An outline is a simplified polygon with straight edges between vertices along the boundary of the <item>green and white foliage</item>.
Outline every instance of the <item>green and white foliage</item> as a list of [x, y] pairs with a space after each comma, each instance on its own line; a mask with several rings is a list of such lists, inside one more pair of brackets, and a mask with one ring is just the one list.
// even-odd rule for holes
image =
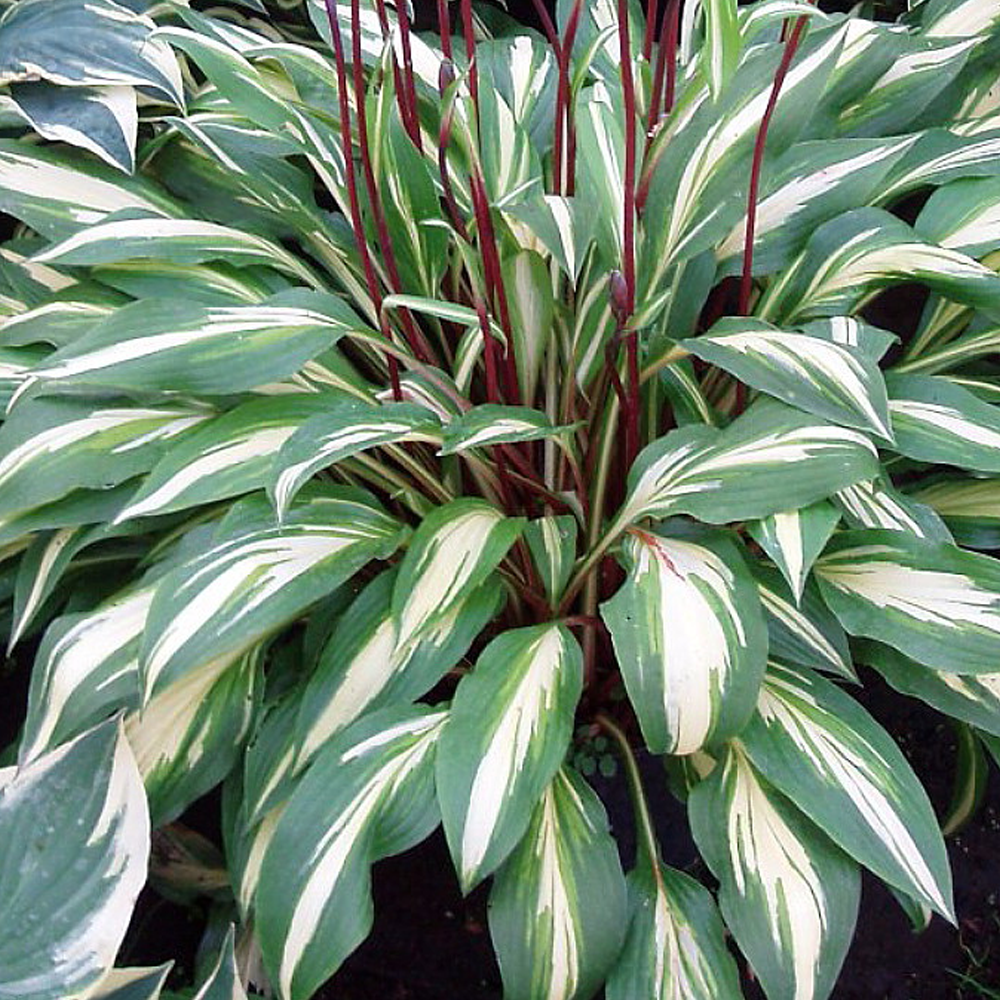
[[767, 649], [766, 628], [753, 581], [740, 552], [724, 535], [708, 535], [690, 540], [633, 530], [623, 548], [629, 575], [621, 590], [600, 609], [612, 637], [629, 696], [638, 717], [647, 746], [655, 753], [688, 754], [739, 732], [749, 718], [763, 673]]
[[[460, 888], [491, 893], [490, 929], [508, 998], [723, 1000], [740, 996], [729, 933], [772, 1000], [825, 1000], [852, 937], [862, 866], [925, 914], [955, 915], [941, 834], [918, 782], [888, 734], [867, 716], [859, 662], [960, 724], [964, 748], [1000, 738], [1000, 388], [1000, 195], [996, 4], [987, 0], [925, 0], [893, 25], [792, 0], [691, 0], [676, 33], [647, 30], [641, 0], [558, 0], [551, 29], [524, 31], [493, 1], [402, 6], [391, 1], [0, 0], [0, 209], [14, 226], [0, 248], [0, 617], [13, 663], [0, 689], [22, 726], [0, 755], [0, 998], [157, 997], [164, 969], [113, 968], [152, 842], [177, 843], [170, 825], [221, 785], [223, 833], [199, 978], [184, 995], [308, 1000], [364, 939], [374, 919], [370, 867], [442, 828]], [[719, 886], [711, 891], [662, 862], [635, 754], [682, 776], [695, 840]], [[601, 763], [621, 767], [635, 800], [641, 856], [625, 879], [607, 817], [582, 771], [599, 739]], [[875, 327], [871, 300], [918, 284], [930, 293], [915, 327]], [[425, 25], [437, 5], [452, 13], [452, 50]], [[465, 46], [463, 13], [473, 18], [474, 59]]]
[[5, 863], [0, 878], [4, 901], [0, 950], [0, 995], [54, 1000], [89, 996], [111, 967], [127, 927], [133, 905], [144, 882], [149, 851], [149, 818], [141, 779], [120, 720], [109, 720], [25, 765], [0, 770], [0, 830], [7, 859], [17, 850], [18, 864]]

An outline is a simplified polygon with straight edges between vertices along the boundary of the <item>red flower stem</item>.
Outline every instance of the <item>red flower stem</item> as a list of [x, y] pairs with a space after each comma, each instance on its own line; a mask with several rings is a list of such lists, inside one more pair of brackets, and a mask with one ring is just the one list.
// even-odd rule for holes
[[558, 77], [554, 129], [553, 156], [553, 193], [558, 194], [562, 193], [563, 183], [563, 161], [565, 118], [569, 92], [567, 62], [564, 57], [563, 47], [557, 30], [542, 0], [533, 0], [533, 5], [547, 39], [551, 45], [558, 69]]
[[663, 106], [663, 114], [669, 114], [673, 107], [675, 98], [677, 67], [677, 54], [681, 0], [672, 0], [666, 19], [663, 41], [667, 56], [666, 69], [666, 87]]
[[507, 298], [501, 270], [494, 229], [482, 177], [477, 166], [470, 172], [470, 186], [477, 226], [487, 292], [495, 301], [499, 312], [501, 328], [506, 340], [504, 383], [507, 401], [516, 404], [520, 403], [520, 391], [517, 377], [516, 358]]
[[[345, 179], [348, 195], [352, 226], [357, 250], [362, 261], [368, 293], [379, 316], [380, 329], [384, 337], [391, 340], [391, 332], [381, 308], [382, 298], [364, 231], [354, 163], [346, 66], [340, 27], [336, 15], [334, 0], [325, 0], [326, 10], [331, 30], [338, 84], [339, 113], [341, 138], [345, 162]], [[397, 358], [389, 354], [387, 361], [394, 399], [399, 402], [402, 398]]]
[[564, 98], [564, 115], [566, 143], [565, 156], [565, 193], [572, 196], [575, 192], [576, 132], [575, 127], [575, 112], [570, 85], [570, 62], [582, 11], [582, 0], [575, 0], [567, 21], [562, 44], [562, 64], [560, 68], [560, 75], [565, 87]]
[[462, 239], [466, 242], [471, 241], [455, 196], [447, 160], [447, 149], [450, 143], [452, 128], [452, 113], [450, 109], [442, 119], [438, 139], [438, 166], [444, 200], [451, 224]]
[[391, 29], [389, 24], [384, 0], [376, 0], [376, 9], [383, 38], [390, 44], [392, 55], [392, 68], [395, 94], [400, 116], [408, 135], [413, 139], [412, 124], [409, 118], [409, 109], [406, 98], [406, 92], [402, 74], [395, 53], [395, 49], [391, 42]]
[[411, 128], [410, 137], [419, 151], [423, 151], [417, 103], [412, 59], [411, 40], [409, 16], [407, 10], [407, 0], [402, 0], [397, 6], [397, 15], [400, 27], [403, 56], [403, 81]]
[[653, 40], [655, 33], [656, 24], [658, 9], [658, 0], [648, 0], [647, 15], [643, 45], [643, 57], [648, 63], [651, 57]]
[[532, 0], [534, 8], [541, 24], [545, 35], [548, 40], [557, 54], [560, 48], [559, 37], [554, 23], [545, 5], [542, 0]]
[[448, 10], [448, 0], [437, 0], [437, 10], [439, 34], [441, 41], [443, 54], [449, 61], [453, 60], [451, 37], [450, 17]]
[[628, 22], [628, 0], [618, 0], [618, 25], [625, 126], [625, 162], [623, 184], [624, 189], [623, 224], [622, 269], [626, 290], [626, 315], [630, 317], [635, 309], [635, 193], [636, 151], [635, 120], [636, 116], [635, 95]]
[[748, 196], [746, 226], [743, 253], [743, 264], [737, 310], [739, 315], [748, 315], [752, 286], [753, 246], [755, 234], [756, 215], [760, 176], [768, 129], [786, 76], [807, 21], [807, 16], [799, 16], [785, 43], [783, 55], [775, 74], [769, 99], [757, 132], [752, 162]]
[[629, 468], [639, 452], [641, 399], [640, 394], [640, 373], [637, 331], [630, 331], [626, 339], [628, 394], [628, 409], [626, 414], [625, 455], [625, 468]]
[[[381, 247], [390, 284], [394, 292], [401, 293], [402, 287], [393, 245], [375, 178], [370, 153], [361, 49], [360, 0], [351, 0], [352, 70], [358, 126], [358, 144], [366, 188]], [[433, 352], [409, 311], [401, 310], [401, 319], [408, 344], [417, 358], [422, 361], [429, 361], [433, 356]]]
[[472, 16], [471, 0], [461, 0], [461, 14], [468, 67], [470, 92], [477, 115], [479, 106], [478, 95], [478, 74], [475, 62], [475, 40]]
[[477, 292], [474, 303], [478, 318], [484, 346], [484, 360], [486, 376], [486, 391], [488, 403], [497, 403], [501, 402], [497, 372], [497, 364], [496, 343], [491, 330], [485, 302]]
[[[636, 206], [639, 213], [644, 210], [653, 173], [652, 165], [649, 161], [648, 155], [660, 121], [673, 107], [676, 80], [676, 61], [678, 41], [680, 0], [670, 0], [663, 21], [654, 77], [653, 90], [647, 120], [647, 134], [644, 151], [644, 164], [636, 196]], [[662, 94], [665, 80], [666, 94]]]

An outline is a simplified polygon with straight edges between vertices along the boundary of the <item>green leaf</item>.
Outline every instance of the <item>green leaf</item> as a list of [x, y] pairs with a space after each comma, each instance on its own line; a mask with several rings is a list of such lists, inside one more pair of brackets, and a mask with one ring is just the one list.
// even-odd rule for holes
[[282, 526], [275, 526], [268, 506], [262, 497], [243, 507], [250, 523], [225, 530], [224, 524], [211, 549], [173, 570], [161, 581], [149, 612], [140, 659], [145, 696], [164, 687], [194, 668], [246, 650], [275, 630], [293, 620], [375, 558], [386, 558], [401, 543], [403, 531], [398, 523], [366, 502], [364, 495], [342, 491], [333, 495], [316, 497], [292, 511]]
[[441, 434], [440, 424], [433, 414], [423, 407], [406, 403], [368, 404], [353, 400], [328, 400], [323, 412], [304, 421], [286, 440], [274, 460], [267, 486], [278, 516], [283, 517], [296, 494], [311, 477], [323, 469], [370, 448], [405, 441], [439, 441]]
[[309, 269], [277, 243], [257, 235], [214, 223], [195, 219], [165, 218], [154, 216], [145, 218], [111, 219], [95, 224], [61, 241], [35, 256], [36, 261], [66, 266], [114, 264], [124, 261], [150, 259], [158, 263], [193, 264], [219, 259], [238, 268], [256, 264], [275, 268], [309, 283], [313, 280]]
[[780, 330], [759, 320], [731, 317], [718, 322], [703, 336], [682, 341], [680, 345], [698, 357], [724, 369], [746, 384], [798, 408], [833, 422], [871, 432], [888, 441], [892, 442], [885, 386], [877, 365], [858, 351], [823, 339], [809, 337], [801, 333]]
[[458, 662], [487, 622], [494, 617], [503, 592], [491, 577], [453, 606], [434, 628], [425, 629], [408, 642], [400, 643], [391, 604], [398, 571], [390, 568], [367, 585], [341, 617], [323, 649], [303, 695], [295, 727], [295, 768], [307, 763], [331, 737], [363, 714], [394, 702], [410, 701], [426, 693]]
[[88, 996], [112, 966], [146, 876], [150, 826], [140, 777], [119, 720], [110, 720], [22, 767], [0, 769], [0, 896], [5, 902], [0, 914], [0, 995], [38, 1000], [60, 1000]]
[[575, 283], [578, 277], [591, 241], [594, 219], [592, 214], [584, 211], [577, 198], [553, 195], [544, 195], [504, 207], [505, 216], [516, 221], [518, 226], [526, 228], [530, 235], [542, 243], [545, 249], [556, 261], [568, 278]]
[[112, 213], [130, 211], [163, 216], [175, 216], [183, 213], [176, 203], [147, 180], [137, 177], [124, 177], [120, 172], [96, 163], [86, 162], [72, 152], [37, 147], [12, 140], [0, 140], [0, 209], [20, 220], [43, 235], [52, 238], [62, 238], [100, 221]]
[[945, 524], [931, 508], [875, 480], [855, 484], [837, 492], [834, 498], [843, 511], [849, 525], [856, 528], [883, 528], [888, 530], [903, 531], [933, 541], [952, 542], [952, 537]]
[[906, 223], [880, 209], [865, 208], [848, 212], [817, 228], [800, 256], [782, 276], [768, 288], [754, 309], [760, 317], [773, 323], [788, 324], [798, 319], [854, 312], [882, 287], [902, 280], [919, 281], [953, 299], [994, 313], [1000, 311], [1000, 278], [994, 271], [964, 254], [923, 241]]
[[535, 566], [538, 571], [550, 602], [555, 606], [569, 580], [576, 556], [577, 520], [571, 515], [546, 515], [540, 518], [529, 521], [525, 529], [525, 538]]
[[38, 652], [32, 672], [27, 714], [18, 757], [22, 764], [35, 760], [44, 752], [77, 735], [118, 709], [138, 707], [140, 696], [137, 659], [139, 643], [155, 587], [148, 585], [119, 593], [93, 611], [60, 617], [47, 630]]
[[138, 968], [115, 968], [109, 971], [95, 991], [89, 994], [91, 1000], [158, 1000], [161, 996], [161, 991], [173, 963], [168, 962], [158, 967]]
[[542, 193], [543, 174], [538, 155], [531, 142], [527, 133], [486, 73], [480, 72], [483, 85], [480, 89], [477, 120], [482, 171], [490, 204], [499, 208]]
[[924, 36], [937, 38], [958, 37], [968, 38], [973, 35], [985, 35], [996, 22], [1000, 15], [993, 5], [982, 0], [930, 0], [922, 10], [921, 26]]
[[489, 924], [504, 984], [504, 996], [512, 1000], [531, 1000], [542, 995], [551, 1000], [583, 1000], [591, 997], [604, 980], [621, 947], [626, 922], [625, 881], [602, 803], [584, 780], [567, 767], [558, 771], [534, 809], [529, 826], [518, 846], [496, 874], [490, 898]]
[[946, 478], [929, 484], [916, 491], [913, 495], [918, 502], [927, 505], [942, 517], [958, 542], [975, 548], [990, 549], [1000, 549], [1000, 477], [961, 479]]
[[954, 673], [990, 673], [1000, 658], [1000, 562], [987, 556], [967, 552], [947, 543], [928, 541], [897, 531], [861, 530], [838, 534], [815, 568], [824, 598], [848, 631], [887, 643], [928, 666]]
[[660, 864], [655, 874], [646, 866], [637, 867], [628, 875], [629, 912], [628, 933], [620, 956], [608, 979], [606, 989], [607, 1000], [634, 1000], [639, 997], [655, 1000], [739, 1000], [742, 996], [736, 964], [726, 946], [725, 929], [711, 894], [696, 880], [678, 870]]
[[622, 549], [629, 575], [619, 592], [600, 609], [611, 636], [628, 693], [647, 745], [653, 753], [687, 754], [738, 733], [751, 715], [764, 669], [767, 651], [766, 629], [752, 578], [736, 545], [720, 534], [699, 536], [692, 540], [667, 537], [633, 528]]
[[498, 867], [525, 833], [535, 806], [563, 760], [571, 738], [574, 713], [582, 687], [582, 654], [572, 635], [562, 625], [549, 624], [506, 631], [493, 640], [480, 655], [475, 670], [459, 682], [437, 756], [437, 786], [445, 832], [463, 891], [467, 892]]
[[414, 708], [382, 712], [364, 718], [333, 741], [315, 761], [283, 811], [264, 853], [256, 895], [258, 936], [268, 972], [279, 993], [288, 1000], [307, 1000], [368, 934], [371, 925], [370, 866], [376, 859], [403, 851], [426, 837], [439, 820], [433, 793], [433, 754], [446, 713]]
[[407, 643], [427, 631], [434, 631], [457, 605], [482, 584], [499, 564], [523, 530], [523, 518], [508, 518], [490, 504], [478, 499], [460, 499], [435, 509], [425, 518], [415, 532], [402, 562], [393, 593], [392, 610], [398, 630], [397, 643]]
[[705, 17], [705, 37], [700, 54], [700, 65], [713, 98], [718, 100], [735, 73], [739, 61], [742, 42], [738, 19], [738, 8], [735, 0], [702, 0], [701, 6]]
[[[132, 173], [135, 168], [135, 148], [138, 125], [135, 90], [130, 86], [64, 87], [45, 82], [25, 82], [11, 84], [11, 99], [27, 123], [42, 137], [51, 141], [63, 141], [94, 153], [110, 165], [126, 173]], [[4, 31], [0, 25], [0, 47], [4, 38]]]
[[[75, 342], [53, 353], [30, 377], [29, 382], [49, 392], [70, 386], [110, 386], [117, 389], [231, 395], [286, 377], [334, 343], [344, 333], [361, 325], [349, 308], [327, 295], [315, 300], [307, 294], [304, 305], [281, 303], [280, 298], [258, 305], [209, 306], [193, 302], [151, 298], [122, 307]], [[339, 308], [331, 314], [331, 304], [336, 302]]]
[[924, 461], [942, 463], [978, 472], [1000, 473], [1000, 408], [980, 400], [971, 392], [942, 378], [914, 375], [892, 375], [888, 380], [893, 428], [896, 433], [895, 449], [904, 455]]
[[752, 567], [757, 580], [759, 597], [768, 624], [770, 656], [834, 674], [853, 681], [857, 679], [852, 663], [846, 633], [823, 601], [814, 583], [807, 583], [797, 602], [778, 572], [755, 562]]
[[932, 907], [947, 919], [953, 920], [951, 879], [947, 856], [934, 812], [917, 777], [892, 739], [850, 696], [816, 673], [792, 671], [772, 664], [761, 691], [757, 713], [740, 736], [740, 742], [755, 767], [849, 854], [885, 880]]
[[239, 657], [223, 657], [194, 668], [157, 690], [125, 719], [126, 733], [145, 785], [153, 825], [159, 827], [176, 818], [193, 802], [218, 784], [238, 761], [250, 724], [261, 683], [258, 649]]
[[220, 948], [219, 953], [206, 978], [192, 998], [192, 1000], [247, 1000], [247, 995], [243, 987], [236, 961], [234, 950], [234, 942], [235, 936], [234, 927], [230, 925]]
[[135, 406], [124, 403], [102, 405], [75, 399], [31, 400], [16, 405], [0, 431], [0, 508], [5, 516], [55, 501], [80, 488], [107, 489], [149, 469], [159, 460], [168, 442], [201, 424], [213, 414], [208, 408], [181, 403], [170, 406]]
[[905, 694], [919, 699], [941, 712], [1000, 737], [1000, 672], [983, 673], [965, 676], [929, 668], [880, 643], [866, 641], [858, 644], [858, 659], [876, 669], [893, 688]]
[[915, 230], [924, 238], [939, 245], [977, 257], [996, 249], [1000, 236], [1000, 177], [970, 178], [954, 181], [937, 189], [928, 200], [914, 224]]
[[539, 440], [558, 436], [570, 429], [570, 425], [555, 427], [546, 415], [539, 410], [524, 406], [506, 406], [494, 404], [482, 404], [472, 408], [450, 422], [444, 430], [444, 443], [438, 454], [447, 455], [461, 452], [471, 448], [499, 444]]
[[823, 501], [797, 510], [777, 513], [748, 525], [748, 532], [774, 562], [784, 577], [796, 600], [800, 602], [807, 577], [815, 560], [823, 550], [840, 519], [840, 515], [831, 504]]
[[879, 472], [875, 449], [866, 436], [857, 431], [828, 424], [770, 401], [754, 406], [722, 432], [701, 425], [673, 431], [643, 449], [630, 470], [628, 480], [629, 494], [615, 524], [625, 525], [646, 516], [660, 517], [683, 512], [713, 523], [764, 517], [781, 511], [809, 505], [858, 480], [872, 478]]
[[860, 876], [857, 867], [822, 832], [781, 797], [760, 777], [738, 745], [733, 743], [708, 778], [700, 782], [690, 793], [688, 804], [691, 827], [696, 844], [720, 884], [719, 902], [724, 918], [768, 995], [774, 997], [827, 997], [833, 987], [852, 938], [860, 894]]
[[205, 422], [163, 457], [144, 478], [141, 485], [115, 519], [117, 524], [133, 518], [147, 517], [192, 507], [259, 489], [268, 483], [275, 457], [290, 438], [310, 419], [336, 405], [329, 395], [317, 394], [252, 400]]

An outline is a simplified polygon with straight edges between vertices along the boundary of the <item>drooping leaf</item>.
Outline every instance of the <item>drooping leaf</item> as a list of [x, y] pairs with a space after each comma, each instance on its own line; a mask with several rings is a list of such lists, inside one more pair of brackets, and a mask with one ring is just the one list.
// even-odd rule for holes
[[743, 382], [791, 405], [833, 422], [873, 433], [885, 440], [892, 441], [885, 386], [877, 366], [860, 352], [830, 341], [778, 329], [758, 320], [732, 317], [719, 321], [703, 336], [682, 341], [681, 345], [696, 356], [728, 371]]
[[267, 969], [281, 996], [291, 1000], [307, 1000], [366, 936], [372, 922], [369, 867], [376, 859], [403, 851], [426, 837], [439, 819], [433, 793], [434, 750], [446, 713], [414, 708], [375, 713], [346, 730], [319, 755], [282, 812], [264, 853], [256, 895], [257, 931]]
[[738, 969], [725, 944], [725, 929], [711, 894], [699, 882], [680, 871], [661, 865], [655, 874], [645, 865], [631, 871], [627, 879], [630, 917], [624, 947], [606, 985], [607, 1000], [630, 1000], [640, 997], [656, 1000], [736, 1000], [741, 997]]
[[449, 423], [444, 432], [444, 442], [439, 454], [446, 455], [489, 445], [538, 440], [553, 437], [565, 432], [568, 427], [555, 427], [543, 412], [532, 408], [483, 404], [469, 410]]
[[777, 513], [747, 526], [749, 533], [771, 558], [782, 573], [797, 601], [801, 600], [803, 589], [813, 563], [824, 548], [841, 517], [832, 505], [824, 501], [797, 510]]
[[643, 450], [629, 472], [629, 494], [616, 523], [624, 525], [645, 516], [661, 517], [677, 513], [688, 513], [712, 523], [763, 517], [823, 499], [850, 483], [876, 476], [878, 468], [874, 446], [863, 433], [822, 422], [768, 400], [766, 405], [758, 404], [721, 432], [705, 426], [692, 426], [669, 433]]
[[1000, 549], [1000, 477], [956, 479], [949, 478], [936, 481], [921, 488], [913, 495], [918, 502], [927, 505], [939, 514], [960, 544], [983, 549]]
[[856, 865], [828, 840], [824, 832], [812, 824], [762, 779], [738, 745], [733, 744], [711, 774], [691, 791], [688, 802], [693, 839], [719, 882], [719, 904], [726, 921], [769, 996], [826, 998], [832, 990], [853, 934], [860, 893], [860, 876]]
[[401, 565], [393, 593], [392, 610], [398, 630], [397, 643], [406, 643], [435, 628], [462, 601], [486, 580], [504, 557], [523, 529], [523, 518], [507, 518], [493, 506], [481, 500], [459, 499], [436, 509], [425, 518], [414, 534]]
[[363, 494], [344, 492], [315, 497], [291, 512], [282, 526], [275, 526], [263, 497], [245, 505], [249, 523], [222, 532], [210, 550], [175, 569], [162, 580], [149, 611], [140, 658], [144, 694], [163, 687], [192, 668], [250, 648], [274, 630], [294, 619], [374, 558], [386, 558], [403, 539], [400, 525], [368, 502]]
[[0, 770], [0, 894], [5, 902], [0, 914], [0, 995], [48, 1000], [67, 1000], [88, 995], [108, 973], [127, 929], [133, 906], [144, 882], [149, 848], [149, 818], [140, 777], [119, 720], [109, 720], [25, 765]]
[[1000, 563], [988, 556], [967, 552], [947, 543], [924, 540], [902, 532], [878, 530], [857, 530], [836, 535], [815, 569], [824, 598], [848, 631], [888, 643], [918, 661], [941, 670], [958, 673], [990, 673], [1000, 657]]
[[947, 527], [931, 508], [875, 479], [869, 482], [859, 482], [837, 492], [835, 499], [849, 525], [856, 528], [879, 528], [910, 533], [918, 537], [934, 541], [949, 542], [954, 541]]
[[818, 674], [771, 665], [761, 691], [757, 713], [740, 736], [740, 742], [755, 768], [793, 802], [850, 855], [886, 880], [952, 920], [953, 908], [948, 860], [935, 815], [920, 782], [891, 738], [851, 697]]
[[490, 898], [489, 923], [507, 998], [529, 1000], [540, 995], [555, 1000], [589, 999], [603, 981], [618, 954], [624, 935], [626, 914], [624, 877], [602, 804], [584, 780], [567, 767], [558, 771], [533, 811], [531, 821], [519, 845], [496, 874]]
[[766, 628], [757, 598], [756, 587], [736, 546], [719, 534], [686, 540], [633, 529], [623, 547], [629, 577], [615, 596], [601, 606], [631, 702], [637, 714], [647, 747], [654, 753], [687, 754], [739, 732], [751, 714], [764, 668], [767, 649]]
[[555, 774], [567, 750], [572, 732], [573, 716], [582, 686], [582, 655], [576, 641], [563, 625], [548, 624], [505, 631], [491, 642], [480, 656], [474, 671], [459, 682], [437, 755], [437, 786], [445, 832], [463, 890], [467, 892], [498, 867], [526, 832], [536, 803]]
[[191, 1000], [248, 1000], [240, 977], [234, 952], [235, 929], [230, 925], [221, 946], [217, 957], [204, 981], [199, 987]]

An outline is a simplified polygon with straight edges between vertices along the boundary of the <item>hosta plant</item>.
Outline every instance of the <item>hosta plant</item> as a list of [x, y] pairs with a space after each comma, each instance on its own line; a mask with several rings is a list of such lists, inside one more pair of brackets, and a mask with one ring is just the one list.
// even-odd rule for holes
[[[894, 25], [820, 11], [799, 0], [649, 2], [563, 0], [529, 32], [492, 4], [319, 0], [200, 9], [180, 1], [16, 0], [0, 21], [5, 139], [0, 140], [0, 207], [19, 224], [0, 250], [0, 541], [2, 594], [14, 657], [34, 653], [23, 726], [0, 777], [0, 998], [158, 997], [167, 970], [113, 968], [138, 893], [147, 878], [175, 896], [209, 891], [225, 924], [196, 996], [310, 998], [366, 936], [372, 924], [371, 866], [443, 829], [462, 891], [490, 882], [489, 928], [508, 998], [735, 998], [741, 988], [726, 929], [771, 1000], [829, 996], [854, 931], [862, 867], [884, 880], [916, 919], [955, 919], [944, 836], [921, 785], [895, 743], [858, 702], [857, 663], [958, 721], [970, 746], [1000, 742], [1000, 564], [986, 552], [1000, 541], [1000, 8], [990, 0], [926, 0]], [[662, 757], [712, 881], [705, 885], [664, 862], [645, 801], [636, 755]], [[638, 850], [625, 873], [602, 803], [581, 773], [611, 746], [634, 795]], [[873, 323], [871, 300], [904, 283], [924, 303], [915, 327], [892, 331]], [[223, 843], [212, 849], [176, 821], [194, 801], [220, 785]]]

